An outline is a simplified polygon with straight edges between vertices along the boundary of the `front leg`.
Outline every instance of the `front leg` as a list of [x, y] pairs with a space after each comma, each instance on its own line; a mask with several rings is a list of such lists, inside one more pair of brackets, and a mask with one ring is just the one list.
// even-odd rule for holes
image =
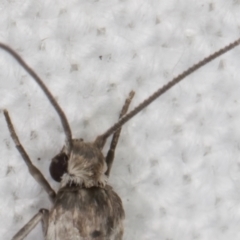
[[17, 234], [16, 233], [12, 239], [13, 240], [23, 240], [40, 221], [42, 221], [43, 232], [45, 236], [45, 234], [47, 230], [48, 225], [48, 221], [49, 211], [46, 209], [40, 209], [38, 213], [22, 228], [19, 230]]

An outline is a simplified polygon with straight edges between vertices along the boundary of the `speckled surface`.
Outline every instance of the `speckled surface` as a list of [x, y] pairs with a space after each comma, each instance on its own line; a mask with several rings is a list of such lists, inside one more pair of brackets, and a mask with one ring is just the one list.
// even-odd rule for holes
[[[136, 94], [131, 109], [159, 87], [199, 60], [239, 37], [240, 17], [240, 1], [234, 1], [151, 0], [55, 1], [0, 1], [0, 41], [8, 44], [20, 54], [42, 78], [66, 113], [74, 135], [87, 141], [91, 141], [116, 121], [122, 105], [130, 90], [135, 90]], [[240, 48], [237, 48], [200, 70], [172, 89], [124, 126], [117, 150], [114, 164], [109, 182], [122, 198], [126, 213], [124, 240], [130, 240], [229, 240], [240, 239], [240, 108], [239, 104], [240, 88]], [[35, 165], [42, 171], [56, 190], [59, 186], [49, 177], [48, 168], [51, 158], [61, 149], [64, 142], [64, 134], [57, 115], [36, 84], [7, 53], [0, 49], [0, 109], [8, 108], [20, 139]], [[8, 240], [42, 207], [51, 207], [48, 197], [29, 174], [11, 139], [2, 112], [0, 118], [0, 239]], [[40, 225], [26, 239], [43, 240]]]

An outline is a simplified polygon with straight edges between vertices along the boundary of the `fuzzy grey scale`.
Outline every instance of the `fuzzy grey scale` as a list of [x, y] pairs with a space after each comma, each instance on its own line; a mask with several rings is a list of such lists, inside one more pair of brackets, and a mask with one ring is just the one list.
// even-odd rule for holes
[[108, 184], [105, 188], [91, 187], [93, 188], [65, 187], [60, 189], [57, 195], [57, 200], [52, 211], [50, 212], [50, 216], [48, 224], [48, 229], [46, 239], [49, 240], [118, 240], [122, 239], [123, 231], [123, 226], [122, 221], [124, 217], [124, 211], [122, 205], [121, 200]]
[[49, 215], [48, 223], [48, 227], [45, 238], [47, 240], [121, 240], [123, 235], [123, 226], [124, 212], [121, 199], [113, 190], [111, 186], [105, 184], [104, 173], [106, 168], [104, 158], [100, 150], [91, 143], [85, 143], [80, 140], [74, 140], [73, 148], [68, 163], [68, 171], [64, 175], [61, 183], [62, 187], [58, 191], [54, 205]]

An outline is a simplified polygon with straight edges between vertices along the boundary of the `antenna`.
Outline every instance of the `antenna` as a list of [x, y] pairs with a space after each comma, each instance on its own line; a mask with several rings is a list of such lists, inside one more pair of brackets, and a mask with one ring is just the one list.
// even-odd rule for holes
[[0, 43], [0, 48], [1, 48], [6, 51], [15, 58], [20, 65], [24, 68], [29, 75], [33, 77], [33, 78], [38, 84], [47, 97], [50, 102], [53, 106], [58, 114], [62, 124], [66, 137], [66, 144], [68, 152], [70, 152], [72, 148], [72, 135], [70, 127], [66, 117], [63, 111], [54, 98], [41, 79], [34, 71], [34, 70], [30, 68], [24, 60], [13, 50], [8, 46], [2, 43]]
[[191, 74], [208, 63], [215, 59], [234, 48], [240, 44], [240, 38], [235, 41], [224, 47], [212, 54], [202, 60], [174, 78], [169, 82], [151, 95], [130, 112], [124, 116], [116, 123], [105, 132], [101, 135], [97, 137], [96, 142], [100, 145], [105, 143], [106, 139], [118, 129], [146, 107], [159, 97], [178, 83]]

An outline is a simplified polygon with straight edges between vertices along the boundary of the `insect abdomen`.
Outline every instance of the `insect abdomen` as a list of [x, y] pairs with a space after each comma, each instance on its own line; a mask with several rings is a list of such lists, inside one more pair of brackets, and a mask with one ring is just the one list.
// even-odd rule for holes
[[104, 188], [93, 187], [91, 188], [82, 188], [74, 186], [76, 187], [65, 187], [59, 190], [54, 206], [50, 213], [49, 222], [46, 238], [48, 240], [121, 240], [123, 233], [123, 226], [124, 212], [121, 200], [109, 185]]

